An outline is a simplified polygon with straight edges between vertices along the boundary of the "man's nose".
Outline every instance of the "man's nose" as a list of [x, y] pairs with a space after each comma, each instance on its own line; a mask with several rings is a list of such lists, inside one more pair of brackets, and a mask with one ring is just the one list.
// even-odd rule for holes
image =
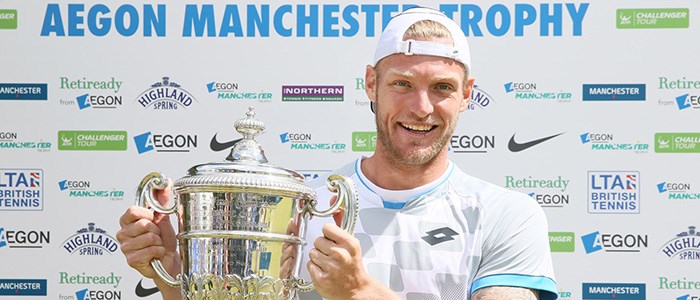
[[417, 116], [421, 118], [426, 117], [432, 113], [433, 113], [434, 109], [433, 105], [431, 101], [428, 89], [417, 89], [414, 97], [411, 104], [411, 109]]

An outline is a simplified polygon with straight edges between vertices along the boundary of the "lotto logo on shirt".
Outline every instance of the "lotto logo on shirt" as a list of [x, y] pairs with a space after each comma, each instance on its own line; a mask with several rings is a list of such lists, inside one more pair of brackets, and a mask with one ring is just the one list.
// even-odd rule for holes
[[640, 195], [639, 197], [640, 173], [637, 171], [588, 171], [588, 212], [595, 214], [638, 214], [640, 211]]
[[645, 284], [637, 283], [582, 283], [582, 290], [583, 300], [613, 299], [616, 300], [646, 300], [646, 288]]

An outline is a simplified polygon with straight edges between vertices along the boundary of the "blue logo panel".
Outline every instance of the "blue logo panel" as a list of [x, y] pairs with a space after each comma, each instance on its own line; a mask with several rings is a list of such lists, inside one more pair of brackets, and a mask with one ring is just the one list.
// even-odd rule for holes
[[582, 291], [583, 300], [614, 299], [617, 300], [646, 300], [646, 291], [645, 284], [627, 283], [583, 283], [582, 285], [583, 293]]
[[48, 91], [47, 84], [14, 83], [6, 84], [0, 83], [0, 100], [47, 100], [47, 89]]
[[583, 84], [582, 99], [585, 101], [645, 101], [646, 97], [646, 84]]
[[43, 279], [0, 279], [0, 296], [47, 296], [47, 280]]

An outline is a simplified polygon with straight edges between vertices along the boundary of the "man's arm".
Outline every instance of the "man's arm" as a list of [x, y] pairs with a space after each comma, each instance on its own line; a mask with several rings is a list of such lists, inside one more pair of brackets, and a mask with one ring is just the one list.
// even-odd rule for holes
[[489, 287], [482, 288], [473, 293], [470, 300], [539, 300], [539, 291], [525, 288], [516, 287], [498, 286], [493, 286]]

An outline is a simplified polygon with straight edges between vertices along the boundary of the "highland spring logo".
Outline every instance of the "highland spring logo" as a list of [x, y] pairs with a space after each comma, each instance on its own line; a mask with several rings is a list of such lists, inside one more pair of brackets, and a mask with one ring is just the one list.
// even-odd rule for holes
[[139, 95], [135, 101], [136, 102], [146, 109], [159, 110], [177, 110], [181, 108], [189, 108], [196, 100], [196, 98], [178, 84], [171, 81], [169, 77], [163, 77], [163, 81], [154, 83], [149, 88]]
[[663, 245], [659, 251], [671, 259], [677, 258], [679, 260], [700, 260], [700, 232], [696, 232], [696, 226], [689, 226], [687, 231], [681, 232]]
[[62, 244], [62, 248], [71, 254], [77, 253], [80, 255], [93, 256], [97, 255], [112, 254], [118, 249], [118, 243], [115, 238], [107, 234], [106, 231], [95, 226], [95, 223], [89, 222], [87, 228], [82, 228], [70, 237]]

